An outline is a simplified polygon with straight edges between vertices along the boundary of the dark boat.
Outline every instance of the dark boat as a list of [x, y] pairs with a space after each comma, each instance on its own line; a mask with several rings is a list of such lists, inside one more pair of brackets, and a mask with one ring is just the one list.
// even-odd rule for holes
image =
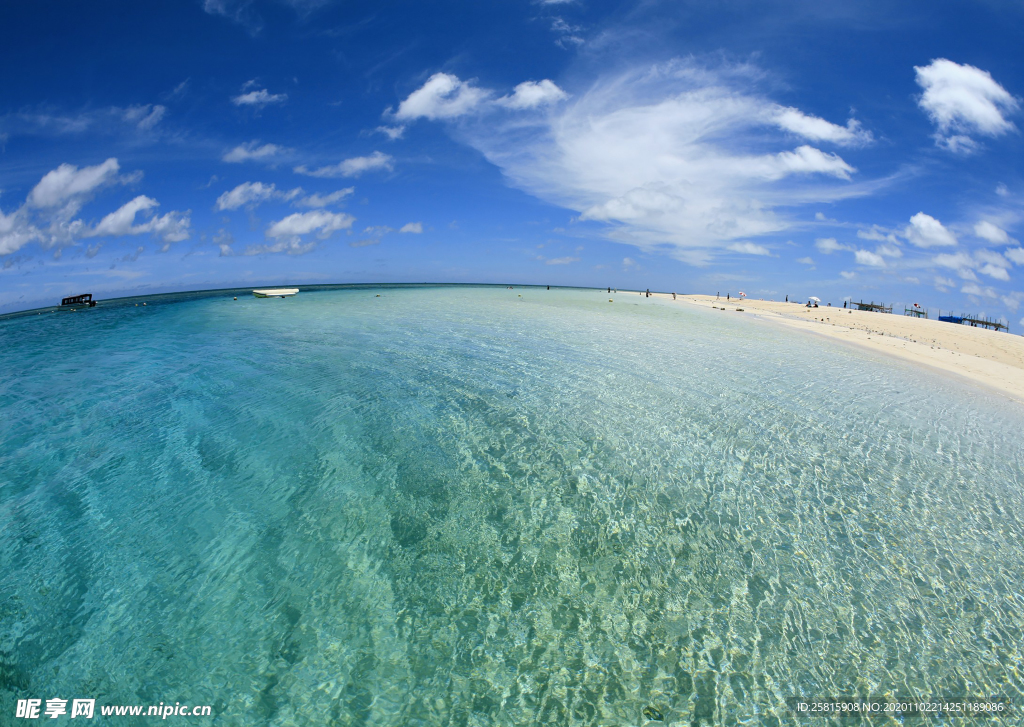
[[92, 301], [92, 294], [84, 294], [76, 296], [66, 297], [62, 299], [60, 309], [63, 310], [76, 310], [79, 308], [88, 308], [96, 306], [96, 301]]

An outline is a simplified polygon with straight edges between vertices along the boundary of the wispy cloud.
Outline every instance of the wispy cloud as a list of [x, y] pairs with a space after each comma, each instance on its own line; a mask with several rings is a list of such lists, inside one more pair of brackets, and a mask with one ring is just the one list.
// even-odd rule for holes
[[335, 165], [321, 167], [314, 169], [309, 169], [304, 165], [294, 168], [295, 173], [321, 178], [356, 177], [368, 171], [383, 170], [389, 171], [393, 169], [394, 158], [389, 155], [376, 151], [367, 156], [346, 159]]
[[384, 134], [389, 140], [394, 141], [401, 138], [404, 134], [406, 126], [402, 125], [389, 126], [385, 124], [374, 129], [379, 133]]
[[873, 134], [863, 129], [857, 120], [851, 118], [844, 127], [820, 118], [808, 115], [792, 107], [778, 107], [769, 113], [772, 121], [781, 128], [809, 140], [830, 142], [843, 146], [862, 146], [873, 142]]
[[267, 89], [254, 89], [256, 90], [246, 91], [236, 96], [232, 97], [232, 102], [237, 106], [249, 106], [259, 108], [274, 104], [280, 104], [285, 102], [288, 98], [287, 94], [271, 94]]
[[164, 117], [167, 110], [165, 106], [161, 105], [150, 105], [131, 106], [124, 110], [123, 115], [125, 120], [142, 130], [150, 130], [156, 126]]
[[271, 143], [261, 145], [259, 141], [251, 141], [237, 146], [224, 154], [221, 160], [231, 163], [238, 163], [255, 160], [260, 161], [272, 160], [286, 152], [285, 148]]
[[296, 206], [301, 206], [318, 208], [336, 205], [355, 192], [355, 187], [349, 187], [327, 194], [316, 193], [298, 198], [295, 202]]
[[729, 245], [727, 249], [733, 252], [750, 255], [761, 256], [773, 256], [771, 250], [764, 246], [748, 242], [740, 242]]
[[[857, 169], [836, 153], [807, 144], [786, 148], [788, 135], [850, 148], [870, 143], [872, 137], [854, 119], [841, 126], [765, 99], [753, 87], [759, 72], [747, 66], [708, 66], [680, 60], [665, 64], [640, 67], [597, 79], [590, 87], [570, 98], [547, 94], [557, 104], [538, 104], [530, 115], [484, 116], [472, 112], [501, 108], [498, 103], [486, 103], [492, 93], [440, 73], [403, 103], [408, 118], [461, 119], [453, 131], [497, 165], [514, 185], [546, 201], [577, 211], [580, 219], [607, 223], [609, 237], [647, 249], [672, 252], [678, 258], [697, 263], [707, 262], [708, 250], [724, 249], [742, 239], [783, 231], [796, 223], [788, 216], [795, 207], [870, 191], [849, 183]], [[539, 94], [545, 86], [541, 83], [529, 89]]]

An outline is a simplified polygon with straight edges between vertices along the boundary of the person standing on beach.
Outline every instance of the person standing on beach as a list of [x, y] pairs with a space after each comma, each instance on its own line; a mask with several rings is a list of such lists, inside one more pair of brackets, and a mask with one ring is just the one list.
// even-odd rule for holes
[[786, 295], [785, 300], [785, 302], [789, 303], [788, 302], [788, 295]]

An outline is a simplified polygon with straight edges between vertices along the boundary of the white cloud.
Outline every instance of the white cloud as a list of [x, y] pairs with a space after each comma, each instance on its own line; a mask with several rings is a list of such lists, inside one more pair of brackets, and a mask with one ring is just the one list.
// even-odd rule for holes
[[579, 26], [573, 26], [560, 17], [555, 17], [552, 22], [551, 31], [560, 35], [555, 45], [565, 48], [582, 45], [585, 41], [577, 34], [583, 29]]
[[101, 164], [90, 167], [79, 168], [70, 164], [63, 164], [45, 175], [29, 194], [27, 204], [32, 207], [41, 208], [58, 207], [75, 198], [88, 195], [98, 188], [116, 180], [119, 167], [117, 159], [110, 158]]
[[115, 211], [105, 216], [95, 228], [85, 235], [90, 237], [105, 236], [117, 237], [150, 233], [168, 243], [178, 242], [189, 238], [190, 217], [188, 212], [170, 212], [162, 216], [153, 216], [147, 222], [136, 225], [135, 218], [137, 214], [146, 212], [158, 206], [158, 201], [144, 195], [139, 195]]
[[794, 107], [777, 107], [771, 117], [773, 122], [781, 128], [810, 140], [831, 142], [843, 146], [861, 146], [873, 142], [873, 137], [871, 133], [861, 128], [860, 123], [854, 119], [849, 119], [846, 126], [840, 126], [818, 117], [806, 115]]
[[845, 279], [849, 280], [856, 277], [856, 273], [849, 271], [840, 271], [840, 275]]
[[322, 195], [318, 193], [308, 195], [297, 200], [295, 204], [299, 206], [312, 207], [317, 208], [335, 205], [350, 195], [354, 193], [355, 187], [348, 187], [329, 194]]
[[885, 244], [877, 246], [875, 252], [883, 257], [900, 258], [903, 256], [902, 250], [897, 246], [889, 244]]
[[878, 225], [873, 225], [868, 229], [862, 229], [858, 230], [857, 235], [859, 238], [872, 241], [887, 242], [897, 244], [897, 238], [892, 232]]
[[237, 186], [233, 189], [222, 194], [217, 198], [216, 209], [222, 211], [235, 210], [243, 206], [254, 206], [272, 198], [278, 194], [274, 184], [265, 185], [259, 182], [247, 182]]
[[[56, 248], [55, 258], [59, 259], [62, 248], [84, 238], [102, 235], [117, 236], [151, 233], [165, 243], [165, 250], [172, 243], [190, 237], [190, 212], [170, 212], [162, 216], [152, 216], [143, 223], [135, 224], [136, 214], [148, 212], [159, 204], [145, 195], [140, 195], [105, 217], [93, 228], [75, 217], [87, 200], [102, 186], [117, 182], [124, 183], [139, 180], [142, 174], [118, 176], [119, 165], [116, 159], [112, 158], [99, 165], [79, 169], [71, 164], [64, 164], [46, 174], [30, 192], [24, 204], [11, 214], [0, 213], [0, 256], [15, 252], [31, 242], [36, 242], [45, 249]], [[99, 245], [87, 248], [87, 258], [98, 253]]]
[[991, 137], [1002, 135], [1016, 127], [1005, 117], [1019, 109], [1019, 102], [985, 71], [969, 65], [961, 65], [946, 59], [935, 59], [928, 66], [915, 67], [917, 83], [924, 91], [918, 102], [937, 128], [936, 142], [955, 151], [972, 151], [977, 145], [970, 136], [975, 133]]
[[264, 160], [269, 159], [278, 155], [285, 151], [284, 148], [274, 144], [269, 144], [260, 145], [258, 141], [252, 141], [238, 146], [228, 152], [222, 157], [223, 161], [231, 163], [236, 163], [254, 160]]
[[942, 267], [955, 270], [961, 279], [972, 280], [978, 280], [973, 270], [976, 265], [975, 260], [962, 251], [954, 254], [939, 254], [932, 259], [932, 264]]
[[952, 254], [942, 254], [936, 255], [933, 259], [933, 263], [940, 266], [953, 269], [968, 268], [973, 267], [974, 263], [973, 259], [966, 253], [962, 252]]
[[[251, 245], [247, 246], [243, 254], [248, 256], [264, 254], [268, 254], [285, 253], [291, 255], [302, 255], [313, 251], [318, 245], [317, 241], [311, 241], [304, 244], [298, 237], [290, 239], [281, 239], [272, 244], [264, 245]], [[224, 246], [221, 246], [223, 251]]]
[[382, 170], [392, 171], [394, 159], [390, 156], [375, 150], [370, 156], [356, 157], [344, 160], [336, 165], [321, 167], [317, 169], [308, 169], [304, 166], [300, 166], [293, 169], [296, 173], [319, 178], [356, 177], [367, 171]]
[[978, 270], [983, 274], [1002, 281], [1009, 281], [1009, 275], [1006, 268], [990, 264], [985, 264]]
[[271, 94], [265, 89], [259, 89], [240, 94], [231, 98], [232, 102], [238, 106], [252, 106], [260, 108], [272, 104], [283, 103], [288, 99], [287, 94]]
[[947, 289], [955, 287], [956, 283], [955, 281], [949, 278], [945, 278], [937, 275], [934, 279], [935, 287], [941, 292], [946, 292]]
[[783, 173], [770, 175], [770, 178], [780, 178], [785, 172], [822, 173], [848, 180], [851, 173], [857, 171], [836, 154], [824, 152], [804, 144], [793, 151], [780, 152], [777, 157]]
[[981, 148], [981, 144], [970, 137], [962, 134], [956, 134], [945, 137], [940, 135], [936, 136], [936, 145], [944, 148], [952, 152], [965, 155], [973, 153]]
[[1024, 248], [1019, 247], [1015, 248], [1006, 249], [1003, 254], [1014, 263], [1020, 265], [1024, 265]]
[[747, 66], [710, 69], [686, 60], [639, 68], [598, 79], [590, 88], [534, 116], [464, 116], [455, 132], [501, 169], [511, 184], [546, 201], [579, 212], [580, 220], [607, 222], [606, 234], [614, 240], [665, 253], [692, 262], [708, 260], [707, 248], [723, 249], [734, 242], [784, 230], [796, 223], [789, 216], [801, 205], [818, 204], [865, 193], [864, 188], [835, 181], [848, 179], [855, 169], [840, 157], [806, 145], [787, 151], [787, 137], [774, 120], [780, 107], [757, 94], [751, 77], [757, 74]]
[[471, 82], [464, 82], [454, 75], [443, 73], [436, 73], [420, 88], [413, 92], [400, 104], [395, 117], [401, 120], [413, 120], [418, 118], [437, 119], [455, 118], [471, 111], [489, 96], [491, 92], [475, 87]]
[[511, 109], [532, 109], [542, 105], [553, 104], [569, 97], [566, 93], [550, 80], [545, 79], [539, 82], [527, 81], [516, 86], [512, 95], [499, 98], [496, 103]]
[[139, 195], [115, 211], [105, 216], [101, 221], [92, 231], [91, 236], [121, 236], [132, 234], [133, 227], [136, 214], [158, 206], [157, 201], [144, 195]]
[[858, 264], [876, 267], [887, 267], [884, 258], [880, 255], [870, 251], [858, 249], [854, 251], [855, 255], [855, 259]]
[[996, 194], [1000, 196], [1005, 197], [1009, 195], [1008, 187], [1003, 182], [997, 185], [995, 190]]
[[814, 266], [815, 264], [814, 260], [808, 256], [801, 258], [797, 259], [796, 262], [810, 266]]
[[992, 250], [984, 249], [979, 249], [974, 252], [974, 257], [980, 263], [989, 264], [1001, 267], [1009, 267], [1009, 261], [1000, 253]]
[[560, 265], [569, 264], [580, 261], [580, 257], [568, 257], [563, 257], [544, 260], [546, 265]]
[[836, 238], [818, 238], [815, 242], [815, 247], [821, 252], [825, 254], [830, 254], [837, 251], [844, 250], [849, 251], [854, 249], [852, 247], [837, 242]]
[[904, 229], [903, 234], [911, 244], [921, 248], [926, 248], [948, 246], [955, 246], [958, 242], [956, 236], [946, 228], [936, 219], [920, 211], [910, 219], [910, 224]]
[[421, 234], [423, 231], [423, 227], [421, 222], [410, 222], [402, 226], [399, 230], [400, 233], [406, 233]]
[[961, 288], [961, 292], [970, 295], [998, 299], [999, 297], [998, 293], [991, 287], [982, 287], [979, 285], [974, 283], [970, 283], [965, 285]]
[[746, 254], [760, 256], [773, 256], [771, 252], [767, 247], [749, 242], [741, 242], [732, 244], [726, 248], [731, 251]]
[[42, 233], [27, 221], [27, 217], [24, 213], [24, 208], [7, 215], [0, 211], [0, 255], [7, 255], [12, 254], [31, 242], [41, 239]]
[[405, 129], [404, 125], [391, 126], [383, 125], [376, 128], [376, 131], [385, 135], [392, 141], [399, 139], [403, 136]]
[[[318, 232], [318, 238], [325, 239], [335, 232], [341, 230], [350, 229], [355, 219], [352, 215], [341, 213], [332, 213], [320, 210], [292, 214], [270, 225], [265, 233], [268, 238], [294, 238], [314, 232]], [[278, 252], [282, 250], [265, 250], [272, 252]]]
[[974, 226], [974, 232], [976, 236], [995, 244], [1010, 244], [1010, 238], [1006, 231], [986, 220], [982, 220]]

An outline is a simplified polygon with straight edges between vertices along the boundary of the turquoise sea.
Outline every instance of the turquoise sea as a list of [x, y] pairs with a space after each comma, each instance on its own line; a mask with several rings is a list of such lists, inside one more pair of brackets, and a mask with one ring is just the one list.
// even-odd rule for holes
[[[218, 293], [128, 301], [77, 313], [24, 316], [0, 322], [0, 724], [13, 723], [17, 699], [95, 698], [98, 705], [211, 704], [209, 719], [170, 717], [166, 723], [232, 725], [605, 725], [1022, 724], [1024, 718], [1024, 408], [960, 380], [728, 312], [604, 291], [450, 287], [367, 287], [306, 292], [285, 300]], [[1002, 697], [1017, 709], [999, 716], [830, 717], [796, 712], [792, 703], [843, 696], [921, 700]], [[155, 724], [146, 717], [109, 720], [118, 724]]]

